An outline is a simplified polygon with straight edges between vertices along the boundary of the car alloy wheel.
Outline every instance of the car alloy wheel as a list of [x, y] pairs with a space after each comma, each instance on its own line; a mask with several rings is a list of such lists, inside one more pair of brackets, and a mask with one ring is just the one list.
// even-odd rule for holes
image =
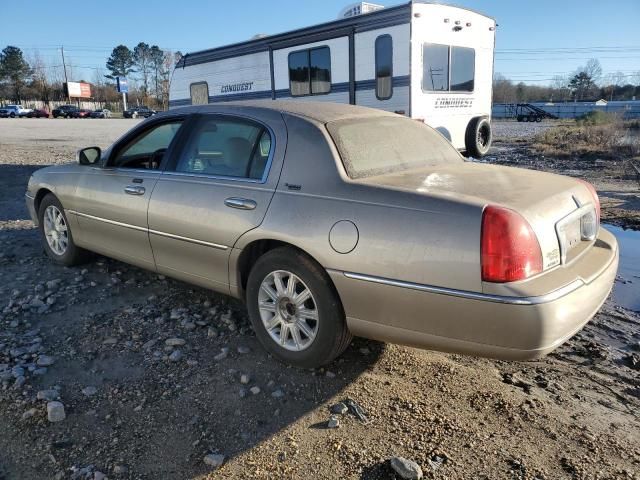
[[44, 224], [43, 226], [46, 239], [51, 250], [57, 255], [64, 255], [67, 249], [69, 242], [68, 229], [64, 217], [58, 208], [54, 205], [50, 205], [45, 209], [44, 216]]
[[272, 340], [286, 350], [298, 352], [307, 349], [313, 342], [317, 335], [319, 322], [318, 311], [314, 297], [308, 286], [297, 275], [285, 270], [278, 270], [270, 273], [265, 277], [261, 284], [258, 296], [258, 306], [263, 324]]

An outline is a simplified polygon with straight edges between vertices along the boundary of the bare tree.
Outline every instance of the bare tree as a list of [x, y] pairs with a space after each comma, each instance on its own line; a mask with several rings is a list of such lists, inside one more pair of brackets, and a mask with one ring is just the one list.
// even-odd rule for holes
[[493, 98], [495, 103], [512, 103], [516, 100], [515, 89], [513, 82], [500, 73], [495, 73], [493, 81]]
[[577, 73], [584, 72], [590, 77], [594, 84], [598, 84], [602, 77], [602, 68], [599, 60], [593, 58], [588, 61], [584, 67], [581, 67]]
[[42, 101], [48, 108], [50, 104], [52, 91], [51, 84], [49, 77], [49, 67], [40, 55], [38, 50], [34, 50], [32, 54], [29, 57], [28, 61], [30, 64], [33, 71], [32, 80], [32, 89], [36, 92], [38, 99]]
[[567, 76], [561, 75], [555, 75], [551, 83], [552, 94], [555, 98], [556, 101], [564, 102], [569, 100], [571, 96], [571, 93], [568, 86], [570, 80]]
[[147, 96], [148, 96], [151, 77], [153, 66], [151, 46], [141, 41], [133, 50], [133, 57], [134, 63], [138, 70], [140, 80], [142, 84], [143, 101], [145, 101]]

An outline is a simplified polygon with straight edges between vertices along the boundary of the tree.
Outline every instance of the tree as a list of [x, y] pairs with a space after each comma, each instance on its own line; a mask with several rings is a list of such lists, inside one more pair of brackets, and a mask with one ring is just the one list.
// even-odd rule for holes
[[568, 87], [568, 84], [571, 80], [565, 76], [561, 75], [557, 75], [553, 77], [551, 85], [552, 93], [555, 97], [555, 100], [564, 102], [570, 99], [571, 93]]
[[114, 79], [119, 76], [124, 77], [135, 71], [132, 67], [134, 66], [133, 54], [129, 48], [124, 45], [120, 45], [115, 47], [106, 63], [106, 68], [110, 71], [110, 75], [105, 75], [106, 78]]
[[32, 55], [29, 62], [32, 68], [33, 73], [32, 76], [32, 87], [37, 93], [38, 98], [47, 105], [50, 103], [52, 91], [51, 84], [49, 80], [47, 72], [48, 68], [37, 50], [32, 53]]
[[150, 79], [153, 67], [153, 60], [151, 47], [147, 43], [141, 42], [133, 49], [133, 60], [142, 83], [143, 97], [144, 99], [148, 96]]
[[22, 98], [22, 91], [24, 90], [26, 83], [30, 78], [32, 74], [32, 70], [24, 58], [22, 52], [18, 47], [12, 46], [7, 46], [0, 54], [0, 79], [7, 79], [12, 91], [12, 93], [17, 103], [20, 103]]
[[164, 69], [165, 52], [158, 47], [159, 46], [153, 45], [150, 50], [151, 63], [153, 72], [154, 84], [154, 94], [157, 99], [160, 99], [162, 95], [162, 84]]
[[493, 86], [493, 98], [495, 103], [513, 103], [516, 98], [516, 89], [511, 80], [507, 79], [504, 75], [497, 73], [494, 75]]
[[592, 77], [588, 73], [584, 71], [580, 71], [571, 79], [568, 85], [569, 90], [572, 92], [576, 101], [580, 101], [585, 99], [594, 89], [596, 85]]
[[589, 75], [594, 83], [595, 84], [599, 82], [602, 76], [602, 68], [600, 62], [594, 58], [589, 60], [585, 66], [580, 69], [580, 71], [584, 72]]

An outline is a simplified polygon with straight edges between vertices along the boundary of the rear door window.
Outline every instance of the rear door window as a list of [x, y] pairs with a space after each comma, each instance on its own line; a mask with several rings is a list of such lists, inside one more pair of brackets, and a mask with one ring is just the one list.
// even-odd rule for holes
[[249, 120], [226, 116], [216, 116], [208, 115], [201, 118], [196, 125], [174, 168], [176, 172], [182, 173], [261, 180], [266, 176], [268, 163], [272, 148], [272, 141], [270, 133], [264, 126]]

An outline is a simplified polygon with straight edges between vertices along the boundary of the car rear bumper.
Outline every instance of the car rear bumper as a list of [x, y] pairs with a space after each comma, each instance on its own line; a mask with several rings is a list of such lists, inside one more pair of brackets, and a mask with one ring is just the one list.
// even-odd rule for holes
[[528, 360], [542, 357], [562, 344], [580, 330], [598, 312], [611, 290], [617, 270], [619, 253], [615, 236], [601, 228], [596, 244], [578, 260], [582, 267], [582, 274], [570, 283], [545, 294], [531, 297], [495, 295], [438, 288], [334, 271], [328, 271], [343, 301], [349, 328], [354, 335], [422, 348], [512, 360]]

